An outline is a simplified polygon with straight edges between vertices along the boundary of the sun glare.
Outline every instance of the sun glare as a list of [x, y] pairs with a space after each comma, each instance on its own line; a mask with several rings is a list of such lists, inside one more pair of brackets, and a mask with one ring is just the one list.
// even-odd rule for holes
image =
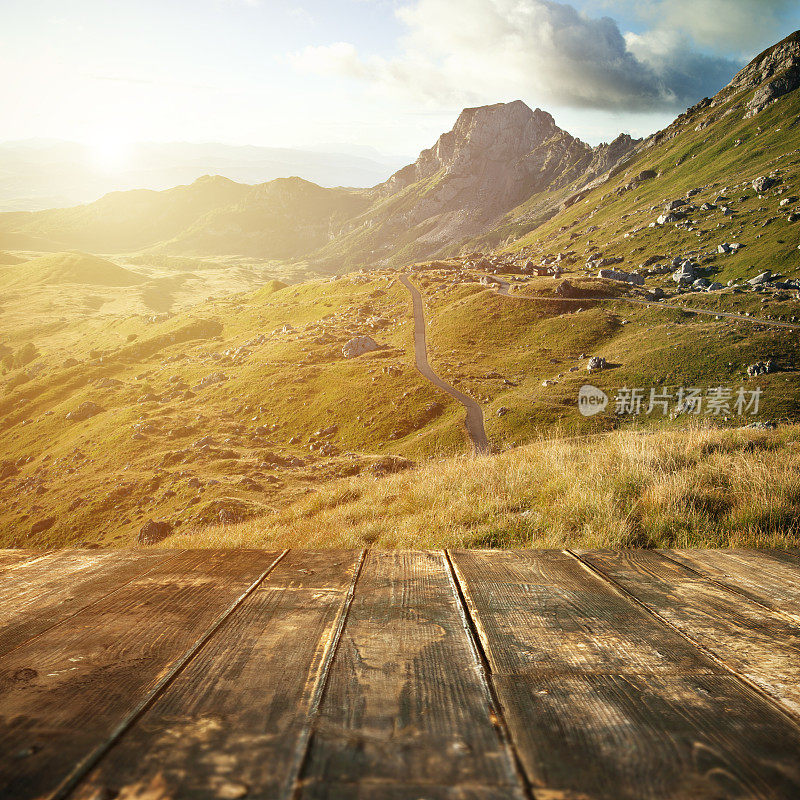
[[130, 142], [112, 133], [101, 133], [86, 141], [86, 147], [88, 159], [98, 170], [110, 173], [122, 171], [129, 165], [132, 147]]

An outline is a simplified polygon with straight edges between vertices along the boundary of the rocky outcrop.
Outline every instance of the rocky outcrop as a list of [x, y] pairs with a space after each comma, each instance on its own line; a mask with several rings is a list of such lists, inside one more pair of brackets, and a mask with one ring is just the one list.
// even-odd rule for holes
[[370, 336], [358, 336], [351, 339], [346, 342], [342, 349], [342, 353], [345, 358], [354, 358], [364, 354], [370, 352], [380, 349], [380, 346]]
[[137, 540], [139, 544], [146, 545], [156, 544], [169, 536], [173, 530], [173, 526], [168, 521], [156, 521], [151, 519], [141, 527]]
[[[399, 234], [414, 244], [406, 247], [402, 258], [427, 258], [492, 229], [506, 213], [538, 194], [542, 199], [525, 212], [538, 219], [554, 215], [564, 197], [563, 188], [587, 185], [615, 167], [637, 144], [626, 134], [595, 149], [558, 127], [550, 114], [539, 109], [532, 110], [521, 101], [464, 109], [451, 130], [439, 137], [434, 146], [421, 152], [417, 159], [371, 191], [377, 203], [352, 229], [353, 245], [363, 248], [363, 256], [375, 263], [393, 263]], [[346, 236], [339, 244], [351, 253]]]
[[736, 90], [756, 90], [747, 104], [746, 118], [750, 118], [758, 114], [782, 96], [800, 87], [800, 30], [787, 37], [776, 45], [764, 51], [739, 72], [729, 84], [729, 88]]

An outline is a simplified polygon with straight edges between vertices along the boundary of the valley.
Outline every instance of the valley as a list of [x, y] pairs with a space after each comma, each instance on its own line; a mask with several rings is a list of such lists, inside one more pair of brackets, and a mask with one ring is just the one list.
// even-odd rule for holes
[[[550, 115], [517, 102], [464, 110], [452, 130], [386, 182], [367, 189], [324, 188], [295, 177], [250, 186], [212, 175], [170, 190], [117, 192], [77, 207], [0, 214], [0, 545], [29, 547], [130, 545], [197, 546], [603, 546], [785, 545], [796, 532], [800, 484], [800, 33], [759, 56], [726, 87], [642, 142], [625, 136], [594, 149], [560, 129]], [[585, 383], [608, 398], [600, 412], [584, 417], [577, 400]], [[759, 408], [735, 406], [756, 393]], [[689, 389], [707, 405], [688, 406]]]

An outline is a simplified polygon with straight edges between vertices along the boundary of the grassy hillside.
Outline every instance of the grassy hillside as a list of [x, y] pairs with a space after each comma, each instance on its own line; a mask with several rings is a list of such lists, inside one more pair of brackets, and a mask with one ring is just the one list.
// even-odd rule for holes
[[344, 221], [362, 211], [369, 202], [362, 191], [323, 188], [298, 178], [278, 179], [265, 184], [244, 185], [219, 176], [206, 176], [189, 185], [162, 191], [138, 190], [111, 193], [93, 203], [71, 208], [32, 212], [0, 213], [0, 247], [44, 251], [78, 249], [104, 253], [126, 253], [153, 248], [166, 254], [211, 256], [220, 254], [285, 259], [298, 257], [319, 248], [338, 232]]
[[91, 286], [122, 287], [142, 283], [145, 278], [106, 259], [80, 252], [47, 255], [19, 264], [0, 273], [0, 282], [8, 286], [22, 286], [80, 284]]
[[431, 462], [417, 469], [375, 480], [358, 476], [337, 481], [268, 519], [225, 527], [198, 528], [164, 541], [166, 547], [361, 547], [365, 546], [419, 548], [460, 547], [657, 547], [796, 546], [800, 528], [800, 426], [791, 426], [778, 431], [694, 429], [676, 433], [617, 432], [595, 438], [547, 439], [499, 455]]
[[[254, 292], [206, 301], [179, 315], [94, 317], [56, 330], [37, 329], [28, 342], [17, 338], [7, 349], [0, 412], [0, 444], [3, 454], [0, 489], [7, 500], [0, 513], [0, 544], [32, 545], [131, 544], [147, 519], [166, 521], [175, 532], [229, 524], [245, 518], [270, 519], [339, 477], [407, 468], [406, 458], [421, 463], [466, 451], [462, 407], [422, 379], [413, 366], [410, 296], [390, 270], [289, 286], [273, 280]], [[750, 362], [769, 357], [780, 360], [781, 371], [757, 378], [764, 396], [758, 417], [714, 417], [715, 425], [738, 426], [752, 420], [797, 420], [800, 380], [797, 337], [790, 331], [626, 303], [620, 283], [574, 278], [577, 288], [596, 298], [576, 306], [553, 295], [552, 278], [534, 279], [507, 298], [477, 282], [478, 273], [454, 273], [434, 263], [414, 271], [413, 279], [425, 297], [431, 362], [443, 378], [480, 401], [493, 447], [500, 452], [556, 431], [589, 433], [624, 428], [685, 429], [688, 417], [617, 415], [612, 409], [588, 419], [578, 413], [577, 392], [587, 380], [611, 393], [621, 386], [755, 386], [745, 373]], [[351, 360], [342, 356], [342, 344], [355, 335], [372, 335], [382, 349]], [[610, 368], [588, 377], [585, 355], [604, 355]]]
[[[781, 207], [780, 201], [796, 197], [800, 191], [800, 92], [792, 92], [752, 119], [743, 119], [741, 96], [725, 98], [717, 108], [697, 110], [681, 118], [668, 130], [663, 140], [640, 152], [616, 177], [534, 230], [502, 248], [506, 252], [533, 255], [574, 251], [579, 262], [595, 255], [623, 258], [622, 268], [637, 268], [648, 256], [663, 255], [664, 259], [701, 252], [714, 279], [723, 282], [754, 276], [765, 269], [791, 276], [800, 275], [799, 222], [788, 222], [789, 215], [800, 207], [796, 199]], [[717, 207], [708, 211], [696, 210], [680, 222], [649, 227], [664, 211], [665, 204], [697, 188], [702, 190], [690, 200], [696, 208], [707, 202]], [[760, 195], [752, 189], [752, 180], [779, 170], [779, 184]], [[722, 242], [740, 242], [747, 246], [735, 254], [723, 256], [715, 251]], [[634, 177], [651, 169], [657, 176], [627, 190]], [[728, 216], [722, 210], [723, 206], [731, 210]]]
[[[166, 318], [122, 317], [78, 325], [59, 335], [10, 348], [0, 406], [1, 491], [5, 500], [0, 511], [0, 542], [6, 545], [120, 544], [132, 542], [147, 518], [167, 519], [176, 526], [229, 520], [268, 512], [333, 476], [368, 470], [375, 461], [390, 453], [413, 457], [438, 452], [458, 452], [465, 446], [459, 410], [413, 370], [407, 291], [389, 276], [355, 277], [283, 288], [274, 283], [260, 291], [199, 304], [189, 313]], [[352, 335], [371, 334], [383, 349], [349, 361], [342, 354], [342, 346]]]

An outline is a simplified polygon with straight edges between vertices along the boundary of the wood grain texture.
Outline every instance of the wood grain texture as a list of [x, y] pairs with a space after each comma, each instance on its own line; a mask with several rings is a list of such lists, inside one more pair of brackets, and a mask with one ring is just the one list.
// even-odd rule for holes
[[710, 581], [684, 566], [651, 551], [642, 550], [581, 552], [581, 558], [628, 591], [642, 603], [733, 670], [762, 688], [800, 718], [800, 625]]
[[789, 614], [800, 620], [800, 559], [795, 554], [779, 551], [768, 551], [732, 549], [728, 550], [676, 550], [662, 551], [664, 555], [683, 564], [736, 591], [774, 610]]
[[303, 778], [301, 797], [454, 798], [523, 797], [510, 753], [501, 740], [492, 719], [491, 700], [459, 611], [448, 567], [442, 552], [370, 552], [364, 565], [340, 644], [334, 659]]
[[269, 798], [289, 798], [293, 787], [303, 729], [308, 726], [312, 695], [322, 676], [323, 664], [359, 558], [358, 551], [293, 552], [286, 556], [263, 582], [222, 625], [215, 635], [77, 789], [74, 798], [117, 797], [121, 799], [137, 797], [223, 797], [241, 794]]
[[23, 642], [40, 634], [171, 557], [170, 551], [135, 550], [100, 551], [94, 550], [70, 550], [54, 552], [19, 564], [12, 570], [0, 573], [0, 657]]
[[325, 783], [317, 783], [306, 787], [303, 796], [304, 800], [510, 800], [516, 796], [506, 788], [464, 784], [452, 786], [410, 783], [401, 783], [375, 780], [366, 780], [353, 784], [341, 783], [337, 784]]
[[201, 639], [224, 612], [269, 568], [278, 554], [256, 551], [184, 551], [41, 635], [0, 658], [0, 796], [22, 800], [48, 797], [111, 736], [117, 726], [134, 710], [189, 649]]
[[573, 670], [582, 674], [609, 672], [671, 673], [677, 670], [713, 672], [717, 668], [708, 659], [698, 658], [697, 650], [667, 627], [656, 622], [621, 594], [611, 590], [605, 582], [589, 573], [576, 559], [559, 551], [455, 551], [452, 555], [493, 672], [497, 674], [518, 674]]
[[32, 559], [39, 555], [38, 551], [14, 549], [0, 549], [0, 573], [4, 572], [9, 568], [19, 563], [27, 561]]
[[595, 674], [582, 676], [571, 672], [536, 676], [498, 676], [494, 679], [523, 762], [532, 780], [535, 798], [573, 800], [723, 800], [759, 798], [786, 800], [800, 796], [800, 740], [779, 711], [742, 689], [736, 678], [701, 674], [687, 675]]
[[536, 797], [622, 800], [720, 798], [788, 798], [800, 796], [800, 730], [784, 713], [695, 648], [686, 639], [620, 593], [566, 553], [547, 551], [491, 552], [462, 550], [452, 556], [491, 667], [493, 680], [521, 760]]

